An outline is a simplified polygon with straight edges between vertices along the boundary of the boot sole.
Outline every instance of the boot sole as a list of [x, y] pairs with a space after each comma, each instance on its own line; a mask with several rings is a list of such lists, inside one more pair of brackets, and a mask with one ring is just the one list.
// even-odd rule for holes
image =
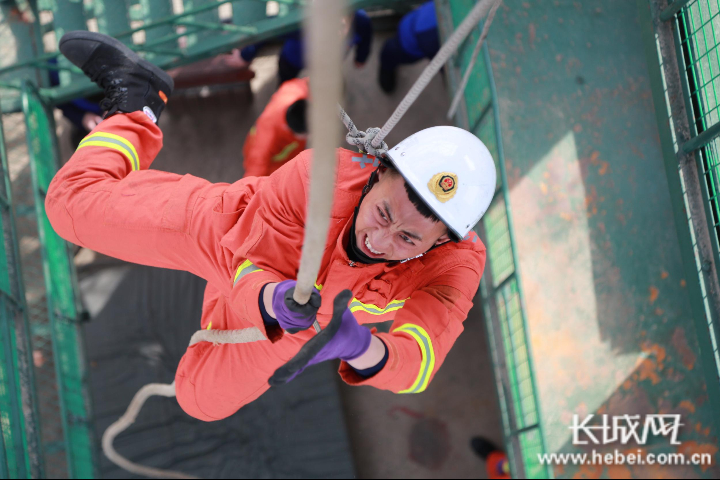
[[[100, 33], [84, 31], [74, 31], [63, 35], [59, 44], [60, 49], [62, 49], [62, 45], [73, 40], [87, 40], [97, 42], [116, 49], [132, 61], [136, 63], [142, 68], [148, 71], [157, 77], [170, 88], [170, 92], [166, 92], [168, 96], [174, 89], [174, 80], [165, 71], [153, 64], [143, 59], [137, 54], [120, 41], [112, 37]], [[83, 67], [79, 64], [78, 67]]]

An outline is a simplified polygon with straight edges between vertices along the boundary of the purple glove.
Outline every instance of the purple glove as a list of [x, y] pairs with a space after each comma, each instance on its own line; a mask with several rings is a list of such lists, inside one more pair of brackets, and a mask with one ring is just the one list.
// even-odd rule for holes
[[307, 329], [311, 327], [315, 321], [317, 313], [321, 305], [321, 298], [318, 290], [314, 289], [307, 304], [303, 305], [298, 304], [293, 297], [297, 281], [291, 280], [286, 280], [276, 285], [273, 295], [272, 306], [277, 320], [281, 328], [291, 334], [294, 334]]
[[308, 367], [328, 360], [339, 359], [346, 361], [351, 361], [367, 352], [371, 344], [372, 334], [368, 328], [360, 326], [352, 313], [347, 306], [352, 297], [352, 292], [345, 290], [335, 298], [333, 317], [329, 325], [304, 345], [298, 354], [285, 365], [276, 371], [270, 381], [271, 386], [276, 386], [288, 383]]

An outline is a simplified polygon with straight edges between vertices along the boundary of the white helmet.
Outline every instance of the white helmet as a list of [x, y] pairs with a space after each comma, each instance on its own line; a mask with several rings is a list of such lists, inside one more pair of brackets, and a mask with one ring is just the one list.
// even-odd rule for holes
[[387, 156], [393, 165], [425, 203], [459, 240], [464, 238], [479, 221], [489, 207], [496, 189], [496, 169], [491, 155], [486, 146], [474, 135], [460, 128], [448, 126], [438, 126], [421, 131], [409, 137], [387, 152]]

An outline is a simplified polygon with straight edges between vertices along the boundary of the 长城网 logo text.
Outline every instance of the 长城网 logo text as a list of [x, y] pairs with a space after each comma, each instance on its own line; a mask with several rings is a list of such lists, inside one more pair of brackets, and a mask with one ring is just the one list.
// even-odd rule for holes
[[645, 446], [651, 437], [669, 437], [672, 445], [680, 445], [678, 438], [680, 429], [683, 425], [681, 415], [648, 415], [644, 417], [637, 415], [612, 416], [606, 415], [599, 416], [602, 422], [592, 421], [598, 416], [590, 415], [581, 422], [579, 415], [573, 415], [573, 425], [569, 428], [573, 433], [573, 445], [608, 445], [618, 443], [624, 445], [632, 443]]

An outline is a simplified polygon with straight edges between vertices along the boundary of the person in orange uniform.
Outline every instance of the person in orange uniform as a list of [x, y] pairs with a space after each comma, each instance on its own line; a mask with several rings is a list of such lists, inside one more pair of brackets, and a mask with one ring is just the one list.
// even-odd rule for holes
[[288, 80], [283, 83], [275, 94], [271, 97], [270, 101], [248, 134], [243, 149], [245, 176], [268, 176], [307, 148], [307, 123], [306, 119], [307, 101], [309, 94], [309, 85], [308, 78]]
[[[243, 344], [198, 343], [188, 348], [176, 371], [176, 399], [187, 414], [207, 422], [226, 418], [270, 389], [269, 378], [314, 339], [329, 334], [329, 341], [306, 365], [341, 358], [340, 377], [351, 385], [368, 385], [397, 393], [419, 393], [425, 391], [461, 332], [485, 267], [486, 249], [472, 229], [488, 208], [496, 186], [495, 168], [488, 150], [474, 135], [454, 127], [435, 127], [413, 135], [389, 151], [382, 165], [377, 158], [342, 149], [337, 150], [338, 169], [328, 239], [315, 291], [308, 305], [299, 306], [291, 300], [302, 249], [312, 151], [305, 151], [267, 177], [249, 177], [230, 184], [149, 169], [162, 144], [162, 133], [155, 123], [173, 86], [171, 79], [116, 40], [96, 33], [70, 32], [60, 42], [61, 52], [104, 88], [109, 102], [108, 116], [83, 142], [50, 184], [45, 203], [48, 217], [57, 234], [74, 243], [132, 263], [188, 271], [208, 280], [200, 323], [202, 329], [235, 330], [255, 327], [266, 340]], [[327, 328], [333, 312], [333, 300], [346, 289], [351, 298], [337, 330]], [[390, 333], [379, 334], [361, 325], [394, 320]], [[316, 319], [324, 330], [317, 336], [310, 327]]]

